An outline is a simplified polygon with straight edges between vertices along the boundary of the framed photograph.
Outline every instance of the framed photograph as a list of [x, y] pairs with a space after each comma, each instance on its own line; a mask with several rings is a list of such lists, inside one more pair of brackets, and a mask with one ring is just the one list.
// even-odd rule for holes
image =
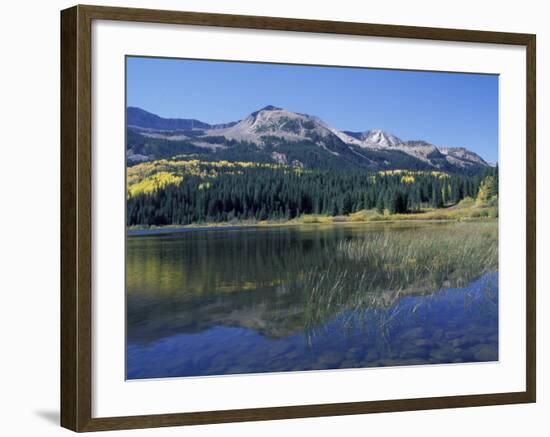
[[481, 31], [86, 6], [76, 6], [61, 12], [61, 424], [74, 432], [536, 402], [535, 321], [535, 35]]

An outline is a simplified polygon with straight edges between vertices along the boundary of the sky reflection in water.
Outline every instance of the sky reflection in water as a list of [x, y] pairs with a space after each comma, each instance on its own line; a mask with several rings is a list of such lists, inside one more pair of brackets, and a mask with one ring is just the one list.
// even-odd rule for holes
[[[334, 246], [343, 239], [363, 238], [365, 230], [350, 228], [337, 231], [304, 233], [297, 230], [253, 232], [237, 243], [226, 244], [240, 234], [199, 232], [184, 236], [131, 237], [128, 241], [127, 350], [127, 379], [214, 375], [425, 364], [494, 361], [498, 360], [498, 275], [496, 270], [486, 272], [459, 286], [447, 284], [428, 290], [384, 298], [382, 304], [376, 300], [360, 303], [354, 298], [324, 310], [321, 318], [311, 318], [311, 305], [326, 305], [326, 300], [311, 301], [311, 290], [303, 290], [304, 274], [313, 264], [334, 263]], [[419, 230], [403, 228], [397, 231], [405, 234]], [[290, 250], [293, 262], [291, 267], [287, 259]]]

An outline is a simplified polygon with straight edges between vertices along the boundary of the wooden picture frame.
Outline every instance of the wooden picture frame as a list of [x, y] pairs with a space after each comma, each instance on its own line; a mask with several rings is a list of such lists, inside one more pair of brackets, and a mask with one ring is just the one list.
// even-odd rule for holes
[[[527, 34], [326, 21], [281, 18], [87, 6], [80, 5], [61, 11], [61, 425], [76, 432], [169, 426], [344, 415], [536, 402], [536, 245], [535, 241], [536, 191], [535, 139], [536, 135], [536, 76], [536, 35]], [[526, 109], [527, 203], [526, 268], [527, 272], [526, 295], [526, 391], [518, 392], [424, 398], [243, 409], [235, 410], [98, 418], [92, 417], [92, 216], [91, 212], [92, 196], [91, 115], [92, 100], [91, 83], [92, 43], [91, 28], [93, 20], [104, 20], [287, 31], [419, 39], [443, 41], [485, 43], [522, 46], [526, 48]]]

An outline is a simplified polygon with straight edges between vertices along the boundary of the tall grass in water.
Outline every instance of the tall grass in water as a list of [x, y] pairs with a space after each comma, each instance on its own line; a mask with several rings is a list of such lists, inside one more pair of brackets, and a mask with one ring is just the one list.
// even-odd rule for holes
[[498, 227], [496, 222], [480, 222], [476, 223], [458, 223], [437, 227], [419, 228], [413, 232], [409, 230], [402, 232], [398, 229], [390, 229], [386, 232], [369, 234], [363, 238], [343, 240], [331, 249], [333, 262], [323, 270], [316, 268], [305, 273], [303, 285], [309, 291], [305, 317], [309, 326], [314, 326], [341, 311], [363, 308], [386, 308], [402, 296], [413, 294], [428, 294], [445, 287], [463, 286], [484, 273], [498, 269]]

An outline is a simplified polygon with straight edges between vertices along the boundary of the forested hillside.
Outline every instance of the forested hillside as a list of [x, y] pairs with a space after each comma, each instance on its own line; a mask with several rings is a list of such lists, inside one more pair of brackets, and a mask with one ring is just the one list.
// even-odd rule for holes
[[369, 172], [363, 170], [347, 171], [332, 171], [320, 169], [305, 169], [281, 164], [249, 162], [211, 161], [173, 159], [143, 163], [128, 168], [127, 225], [186, 225], [194, 223], [212, 223], [255, 220], [288, 220], [305, 215], [314, 214], [330, 216], [345, 216], [363, 210], [375, 210], [382, 214], [414, 213], [431, 208], [443, 208], [455, 205], [465, 198], [477, 198], [486, 203], [498, 197], [498, 168], [489, 167], [473, 176], [434, 171], [393, 170], [389, 171]]

